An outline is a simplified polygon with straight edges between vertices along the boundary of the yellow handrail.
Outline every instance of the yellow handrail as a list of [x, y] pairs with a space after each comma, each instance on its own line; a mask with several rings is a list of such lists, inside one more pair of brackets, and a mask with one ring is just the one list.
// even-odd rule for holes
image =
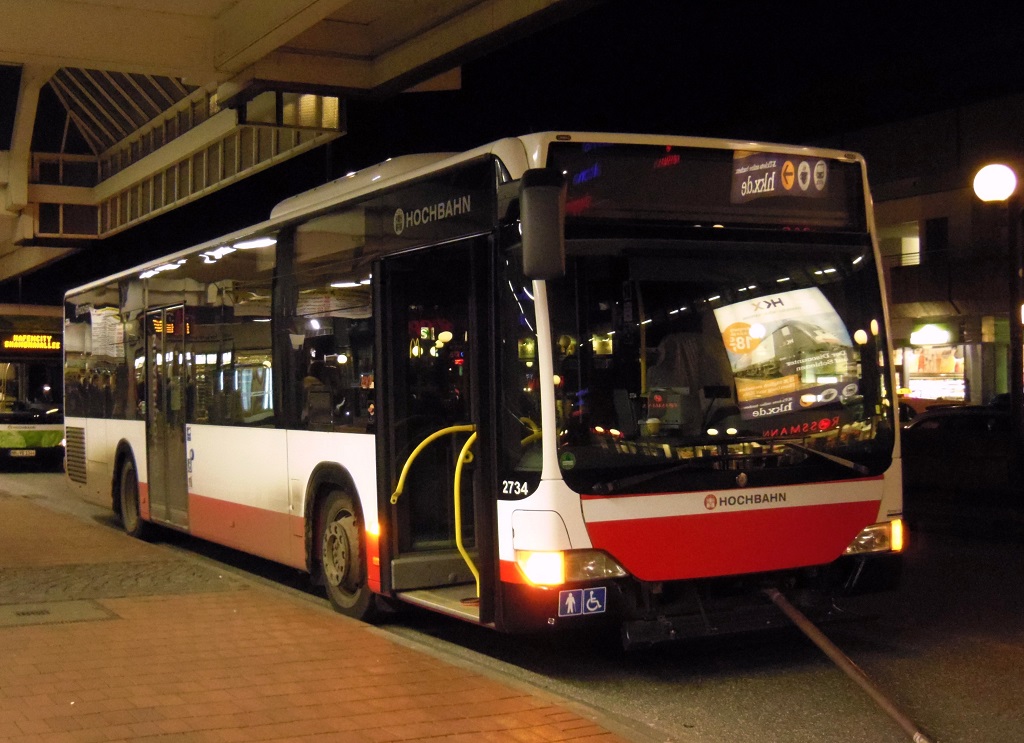
[[468, 552], [463, 545], [462, 536], [461, 513], [461, 477], [463, 464], [472, 461], [473, 456], [469, 450], [478, 436], [475, 430], [466, 441], [459, 455], [454, 476], [454, 510], [456, 545], [465, 562], [475, 577], [476, 585], [476, 597], [480, 598], [480, 574]]
[[470, 449], [477, 437], [475, 425], [468, 424], [447, 427], [431, 434], [418, 444], [410, 454], [401, 472], [397, 486], [390, 499], [392, 505], [396, 504], [404, 489], [406, 478], [413, 461], [427, 445], [444, 436], [459, 433], [471, 433], [459, 454], [454, 475], [454, 510], [456, 541], [457, 548], [475, 578], [477, 599], [480, 597], [480, 573], [462, 542], [461, 509], [461, 477], [463, 464], [471, 462], [473, 458]]
[[533, 442], [542, 438], [542, 431], [532, 419], [524, 416], [519, 418], [519, 421], [531, 429], [531, 433], [529, 434], [521, 440], [521, 446], [525, 446]]
[[469, 424], [463, 425], [452, 426], [436, 431], [428, 436], [412, 451], [403, 467], [397, 486], [390, 499], [392, 505], [397, 504], [398, 500], [404, 489], [406, 477], [414, 459], [418, 456], [425, 447], [437, 439], [443, 436], [463, 432], [469, 432], [471, 433], [476, 431], [475, 425]]

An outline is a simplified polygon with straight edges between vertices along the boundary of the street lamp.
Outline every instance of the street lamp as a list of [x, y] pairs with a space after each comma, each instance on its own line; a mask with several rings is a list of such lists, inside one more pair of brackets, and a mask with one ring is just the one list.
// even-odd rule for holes
[[1010, 198], [1016, 190], [1017, 180], [1014, 170], [1006, 165], [997, 163], [984, 166], [976, 174], [973, 183], [974, 192], [983, 202], [1003, 202]]
[[1007, 206], [1008, 257], [1010, 262], [1009, 371], [1011, 425], [1018, 456], [1024, 451], [1024, 351], [1021, 346], [1024, 342], [1021, 281], [1024, 276], [1024, 257], [1018, 245], [1018, 230], [1021, 214], [1020, 201], [1017, 192], [1017, 176], [1014, 169], [1004, 164], [989, 164], [980, 169], [975, 176], [973, 184], [974, 190], [979, 199], [986, 202], [1005, 202]]

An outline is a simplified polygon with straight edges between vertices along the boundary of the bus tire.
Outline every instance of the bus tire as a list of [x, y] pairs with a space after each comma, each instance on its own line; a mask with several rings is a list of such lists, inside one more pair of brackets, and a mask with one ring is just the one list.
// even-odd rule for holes
[[318, 543], [321, 570], [326, 593], [333, 608], [340, 613], [361, 620], [370, 621], [377, 616], [377, 606], [374, 594], [368, 586], [367, 579], [365, 535], [361, 516], [350, 495], [340, 490], [332, 490], [323, 501], [320, 510]]
[[132, 537], [145, 540], [149, 537], [151, 530], [148, 524], [141, 518], [140, 507], [138, 475], [133, 460], [129, 457], [125, 457], [121, 466], [119, 481], [119, 500], [122, 524], [125, 532]]

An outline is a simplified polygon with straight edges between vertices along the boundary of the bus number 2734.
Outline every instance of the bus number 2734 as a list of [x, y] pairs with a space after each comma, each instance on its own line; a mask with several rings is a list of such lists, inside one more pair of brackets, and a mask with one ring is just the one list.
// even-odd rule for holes
[[506, 495], [525, 496], [529, 494], [529, 488], [528, 483], [520, 481], [510, 480], [503, 480], [502, 493]]

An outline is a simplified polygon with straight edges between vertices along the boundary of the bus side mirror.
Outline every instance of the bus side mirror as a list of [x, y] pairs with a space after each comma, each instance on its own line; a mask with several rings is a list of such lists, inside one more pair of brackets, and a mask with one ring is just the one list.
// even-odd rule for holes
[[525, 172], [520, 182], [520, 219], [522, 238], [524, 274], [531, 279], [555, 279], [565, 275], [565, 256], [564, 233], [566, 189], [564, 178], [559, 171], [551, 169], [530, 169]]

